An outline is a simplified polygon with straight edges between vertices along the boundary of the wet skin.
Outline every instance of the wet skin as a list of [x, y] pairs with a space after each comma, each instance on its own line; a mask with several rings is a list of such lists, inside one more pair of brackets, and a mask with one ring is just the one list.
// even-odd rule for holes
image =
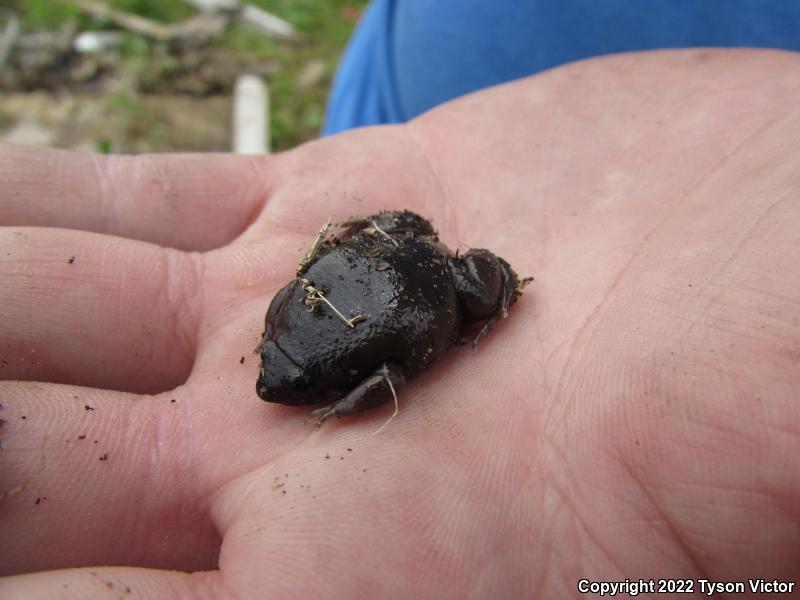
[[474, 343], [489, 331], [520, 295], [518, 278], [507, 262], [484, 249], [472, 250], [459, 257], [439, 242], [431, 223], [410, 211], [385, 213], [347, 221], [338, 231], [314, 246], [310, 257], [302, 261], [297, 277], [278, 292], [268, 308], [260, 350], [262, 363], [256, 387], [258, 395], [266, 401], [292, 405], [329, 404], [311, 413], [319, 425], [330, 417], [354, 414], [387, 401], [404, 385], [406, 376], [430, 366], [462, 338], [463, 325], [480, 321], [486, 322]]

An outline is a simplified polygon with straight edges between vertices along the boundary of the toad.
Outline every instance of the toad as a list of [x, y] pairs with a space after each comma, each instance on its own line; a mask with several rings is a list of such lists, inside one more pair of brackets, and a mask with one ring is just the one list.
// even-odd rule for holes
[[276, 293], [268, 309], [260, 348], [261, 366], [256, 387], [258, 396], [266, 401], [289, 405], [327, 404], [311, 413], [318, 426], [333, 416], [351, 415], [394, 399], [397, 412], [397, 391], [403, 387], [407, 377], [433, 364], [455, 344], [463, 343], [462, 332], [466, 324], [485, 321], [473, 342], [474, 347], [516, 301], [526, 280], [521, 283], [507, 262], [486, 249], [473, 249], [460, 256], [442, 244], [429, 221], [407, 210], [400, 212], [388, 211], [364, 218], [353, 218], [339, 225], [334, 234], [326, 224], [299, 266], [296, 278]]

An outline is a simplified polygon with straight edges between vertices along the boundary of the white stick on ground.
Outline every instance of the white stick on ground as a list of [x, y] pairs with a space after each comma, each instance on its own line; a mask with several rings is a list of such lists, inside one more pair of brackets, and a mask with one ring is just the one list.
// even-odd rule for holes
[[297, 31], [293, 25], [277, 16], [267, 12], [260, 8], [251, 4], [245, 4], [241, 9], [239, 16], [241, 21], [250, 25], [263, 33], [281, 38], [290, 39], [298, 37]]
[[202, 11], [206, 12], [229, 11], [234, 11], [240, 8], [240, 4], [239, 0], [185, 0], [187, 3], [192, 5]]
[[269, 152], [269, 94], [267, 85], [261, 78], [251, 75], [240, 75], [235, 86], [233, 101], [233, 152], [240, 154], [264, 154]]
[[0, 69], [1, 71], [12, 50], [19, 36], [20, 30], [18, 18], [13, 14], [8, 17], [7, 22], [5, 27], [0, 35]]

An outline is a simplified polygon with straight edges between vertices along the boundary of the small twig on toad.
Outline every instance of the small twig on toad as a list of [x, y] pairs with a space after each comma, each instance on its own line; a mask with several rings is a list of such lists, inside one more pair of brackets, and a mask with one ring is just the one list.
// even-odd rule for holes
[[345, 323], [349, 327], [353, 329], [356, 323], [366, 320], [366, 317], [362, 314], [358, 314], [349, 319], [342, 314], [324, 295], [321, 291], [312, 286], [308, 279], [304, 278], [300, 280], [304, 290], [308, 293], [303, 302], [312, 310], [318, 303], [323, 302], [329, 306]]
[[326, 224], [319, 231], [311, 247], [305, 256], [299, 262], [297, 271], [298, 275], [302, 274], [307, 267], [312, 261], [316, 255], [317, 252], [320, 245], [332, 223], [332, 218], [329, 218]]
[[374, 220], [370, 220], [371, 224], [374, 229], [388, 239], [397, 247], [399, 247], [399, 243], [391, 236], [378, 226]]
[[386, 364], [384, 362], [383, 369], [383, 376], [388, 384], [393, 396], [394, 402], [394, 412], [384, 424], [377, 430], [372, 434], [374, 436], [381, 432], [397, 415], [399, 411], [398, 398], [390, 377]]

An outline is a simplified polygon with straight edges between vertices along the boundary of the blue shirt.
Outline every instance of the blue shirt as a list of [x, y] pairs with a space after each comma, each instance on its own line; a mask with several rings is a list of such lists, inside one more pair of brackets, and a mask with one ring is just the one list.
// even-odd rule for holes
[[523, 77], [561, 64], [603, 54], [647, 49], [689, 47], [764, 47], [800, 50], [800, 0], [374, 0], [365, 12], [350, 41], [341, 62], [329, 98], [323, 135], [365, 125], [406, 121], [449, 99], [492, 85]]

